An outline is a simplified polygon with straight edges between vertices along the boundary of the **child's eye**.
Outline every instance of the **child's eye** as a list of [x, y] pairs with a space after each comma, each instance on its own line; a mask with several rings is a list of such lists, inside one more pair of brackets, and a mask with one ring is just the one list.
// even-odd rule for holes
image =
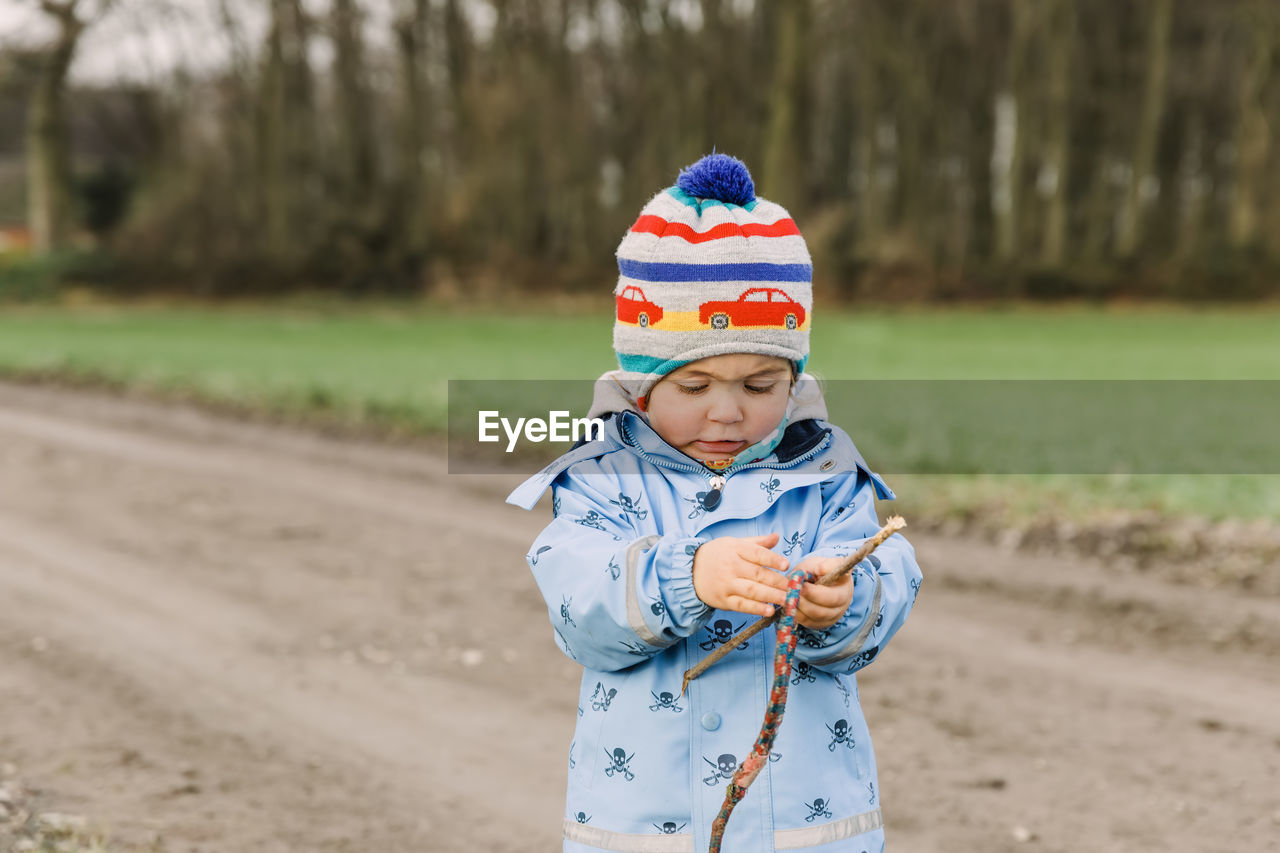
[[690, 394], [697, 394], [705, 390], [707, 386], [705, 384], [699, 385], [692, 385], [678, 384], [678, 386], [683, 393]]
[[767, 385], [761, 386], [752, 385], [748, 384], [744, 384], [744, 388], [750, 393], [757, 394], [764, 394], [769, 392], [773, 389], [775, 384], [773, 383]]

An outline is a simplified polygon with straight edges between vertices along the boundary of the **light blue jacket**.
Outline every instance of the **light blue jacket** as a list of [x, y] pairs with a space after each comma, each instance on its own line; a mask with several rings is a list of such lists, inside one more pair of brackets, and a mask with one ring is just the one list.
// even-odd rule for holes
[[[630, 853], [702, 853], [733, 770], [754, 745], [765, 710], [775, 639], [770, 627], [679, 692], [683, 673], [756, 617], [708, 608], [695, 594], [690, 570], [697, 546], [719, 536], [782, 535], [777, 549], [794, 565], [808, 555], [847, 556], [879, 528], [874, 498], [893, 499], [893, 493], [866, 464], [845, 432], [822, 421], [792, 423], [774, 455], [718, 476], [665, 443], [635, 412], [610, 417], [605, 438], [572, 450], [515, 490], [507, 501], [530, 510], [550, 486], [555, 518], [536, 540], [527, 559], [546, 601], [559, 648], [584, 667], [575, 737], [570, 747], [564, 850]], [[786, 714], [769, 763], [731, 816], [723, 848], [728, 853], [798, 849], [876, 853], [884, 844], [875, 761], [853, 674], [870, 663], [904, 622], [922, 582], [912, 546], [896, 533], [856, 569], [853, 601], [845, 616], [825, 632], [801, 629]], [[720, 503], [706, 497], [720, 485]]]

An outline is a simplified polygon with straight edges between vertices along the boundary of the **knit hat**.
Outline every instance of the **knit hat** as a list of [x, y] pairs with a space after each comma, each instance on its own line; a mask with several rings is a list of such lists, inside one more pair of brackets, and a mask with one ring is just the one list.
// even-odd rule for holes
[[710, 356], [733, 353], [750, 353], [788, 358], [801, 373], [807, 360], [812, 299], [812, 265], [804, 239], [785, 208], [757, 196], [746, 164], [725, 154], [710, 154], [682, 171], [675, 185], [659, 193], [646, 205], [616, 250], [620, 275], [615, 292], [617, 308], [613, 340], [620, 367], [641, 397], [663, 376], [687, 363]]

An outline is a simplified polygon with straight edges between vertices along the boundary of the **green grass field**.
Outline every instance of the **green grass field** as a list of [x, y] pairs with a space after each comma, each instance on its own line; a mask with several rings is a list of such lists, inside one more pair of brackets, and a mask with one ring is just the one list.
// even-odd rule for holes
[[[444, 427], [448, 379], [592, 378], [614, 366], [609, 310], [501, 314], [420, 304], [328, 304], [308, 306], [271, 305], [233, 308], [0, 306], [0, 372], [10, 375], [42, 375], [125, 386], [278, 413], [409, 432], [439, 432]], [[810, 371], [829, 379], [1280, 379], [1280, 307], [1261, 308], [1100, 308], [823, 311], [814, 327]], [[936, 497], [946, 505], [994, 504], [1016, 516], [1053, 512], [1084, 515], [1116, 506], [1215, 516], [1280, 518], [1280, 476], [1064, 476], [899, 477]], [[874, 463], [876, 449], [862, 448]]]

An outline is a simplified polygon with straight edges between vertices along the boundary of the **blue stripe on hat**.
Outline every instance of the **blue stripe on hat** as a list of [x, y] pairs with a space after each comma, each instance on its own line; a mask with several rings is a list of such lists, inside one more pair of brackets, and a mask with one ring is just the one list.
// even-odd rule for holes
[[677, 369], [691, 362], [684, 360], [676, 360], [644, 355], [623, 353], [619, 352], [617, 356], [620, 367], [625, 371], [646, 374], [657, 374], [664, 375]]
[[619, 257], [618, 264], [621, 275], [643, 282], [717, 282], [731, 281], [756, 282], [811, 282], [812, 268], [811, 264], [779, 264], [760, 262], [705, 264], [645, 262]]
[[679, 187], [673, 186], [667, 189], [666, 193], [687, 206], [695, 208], [699, 214], [706, 208], [719, 206], [729, 208], [740, 208], [750, 212], [754, 211], [759, 201], [758, 197], [753, 199], [744, 205], [740, 205], [715, 199], [694, 197]]
[[[687, 360], [665, 359], [658, 357], [616, 352], [620, 368], [625, 371], [637, 373], [664, 375], [692, 362]], [[804, 373], [810, 355], [806, 354], [803, 358], [795, 362], [798, 373]]]

